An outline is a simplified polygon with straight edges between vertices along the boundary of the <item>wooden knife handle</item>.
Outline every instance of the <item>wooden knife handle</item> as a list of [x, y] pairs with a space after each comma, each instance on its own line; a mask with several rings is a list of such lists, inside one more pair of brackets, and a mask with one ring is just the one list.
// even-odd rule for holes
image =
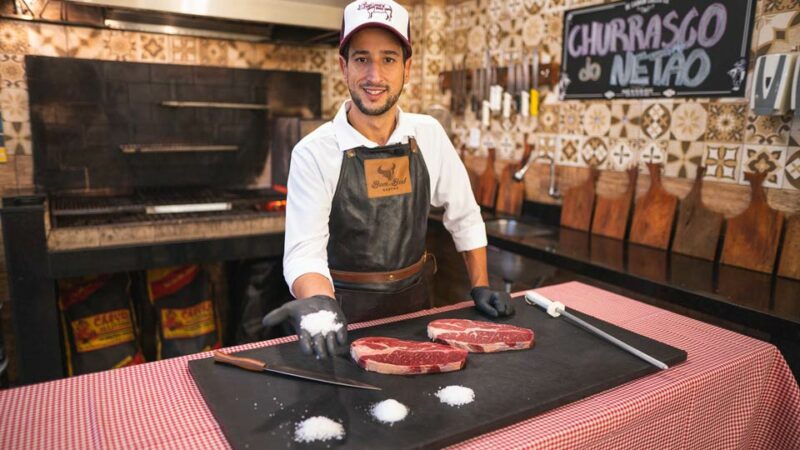
[[213, 358], [215, 362], [227, 364], [239, 367], [243, 369], [260, 372], [266, 369], [266, 363], [250, 358], [238, 357], [227, 354], [220, 351], [213, 351]]

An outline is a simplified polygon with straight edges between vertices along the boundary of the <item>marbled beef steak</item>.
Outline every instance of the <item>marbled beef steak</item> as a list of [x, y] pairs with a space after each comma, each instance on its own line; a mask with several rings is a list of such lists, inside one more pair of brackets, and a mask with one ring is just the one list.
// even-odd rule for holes
[[430, 339], [461, 349], [477, 353], [485, 353], [526, 349], [532, 347], [534, 343], [534, 334], [531, 329], [508, 325], [489, 322], [460, 319], [439, 319], [429, 323], [427, 327], [428, 335]]
[[401, 375], [408, 375], [457, 371], [464, 367], [468, 352], [463, 350], [440, 344], [429, 342], [410, 341], [385, 337], [367, 337], [358, 339], [351, 344], [351, 355], [358, 365], [366, 370], [384, 374]]

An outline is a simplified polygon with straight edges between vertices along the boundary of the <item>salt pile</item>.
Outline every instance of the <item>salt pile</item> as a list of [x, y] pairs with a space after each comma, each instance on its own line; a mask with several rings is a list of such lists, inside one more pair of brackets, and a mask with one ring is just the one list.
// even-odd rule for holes
[[295, 430], [294, 441], [303, 443], [317, 441], [326, 441], [332, 439], [341, 440], [345, 434], [344, 428], [341, 424], [323, 416], [316, 416], [307, 419], [297, 424]]
[[464, 386], [452, 385], [441, 389], [435, 394], [443, 404], [445, 403], [451, 406], [459, 406], [468, 404], [474, 401], [475, 395], [473, 390]]
[[381, 422], [389, 424], [403, 420], [408, 415], [408, 408], [403, 404], [393, 399], [388, 399], [373, 405], [371, 412], [374, 417]]
[[336, 320], [336, 314], [331, 311], [322, 311], [303, 315], [300, 322], [300, 327], [312, 336], [338, 331], [343, 325], [342, 323]]

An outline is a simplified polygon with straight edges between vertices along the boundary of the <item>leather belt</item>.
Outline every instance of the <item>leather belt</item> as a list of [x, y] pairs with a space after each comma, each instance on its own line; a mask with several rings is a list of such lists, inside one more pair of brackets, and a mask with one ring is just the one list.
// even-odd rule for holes
[[380, 272], [356, 272], [348, 271], [330, 270], [331, 277], [336, 281], [340, 281], [350, 283], [386, 283], [404, 280], [421, 272], [427, 260], [432, 259], [435, 261], [433, 254], [425, 252], [419, 261], [407, 267], [392, 271]]

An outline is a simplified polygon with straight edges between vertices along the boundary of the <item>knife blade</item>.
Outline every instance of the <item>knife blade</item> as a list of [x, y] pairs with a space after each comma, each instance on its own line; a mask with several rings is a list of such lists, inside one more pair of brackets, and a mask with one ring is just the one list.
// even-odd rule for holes
[[256, 372], [267, 371], [319, 382], [337, 385], [365, 389], [380, 390], [382, 388], [359, 381], [342, 377], [295, 368], [285, 366], [273, 365], [267, 365], [267, 363], [256, 359], [235, 356], [219, 351], [213, 351], [213, 358], [216, 363], [221, 363], [231, 365], [243, 369]]

